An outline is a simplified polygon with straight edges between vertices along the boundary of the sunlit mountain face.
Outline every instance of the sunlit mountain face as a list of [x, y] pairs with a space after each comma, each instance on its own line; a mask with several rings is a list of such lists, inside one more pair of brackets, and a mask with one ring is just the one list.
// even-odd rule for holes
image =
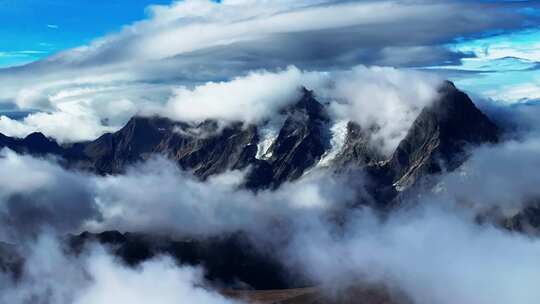
[[0, 299], [0, 303], [26, 304], [193, 303], [386, 303], [453, 303], [528, 304], [540, 301], [537, 284], [540, 280], [540, 173], [540, 73], [540, 5], [537, 1], [437, 0], [340, 1], [336, 0], [209, 0], [0, 1]]

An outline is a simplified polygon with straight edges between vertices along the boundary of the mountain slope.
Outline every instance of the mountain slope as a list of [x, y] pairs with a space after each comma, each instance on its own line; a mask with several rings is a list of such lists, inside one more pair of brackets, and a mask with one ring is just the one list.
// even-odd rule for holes
[[446, 82], [439, 90], [440, 97], [431, 105], [425, 108], [414, 122], [407, 135], [401, 142], [386, 165], [394, 185], [400, 190], [413, 184], [419, 178], [428, 174], [437, 173], [444, 169], [453, 170], [462, 164], [466, 157], [466, 149], [484, 143], [494, 143], [498, 141], [499, 131], [496, 125], [478, 109], [466, 94], [460, 91], [450, 82]]
[[254, 163], [253, 169], [247, 177], [246, 185], [250, 188], [273, 187], [277, 187], [286, 181], [291, 181], [301, 177], [306, 170], [317, 163], [328, 148], [329, 144], [329, 118], [325, 108], [315, 99], [313, 92], [303, 89], [303, 96], [299, 101], [286, 109], [285, 110], [286, 119], [277, 137], [265, 154], [270, 155], [270, 157], [264, 160], [260, 160]]
[[360, 125], [354, 122], [349, 122], [347, 125], [347, 132], [343, 149], [341, 150], [333, 161], [334, 166], [341, 167], [358, 167], [374, 165], [379, 162], [385, 160], [385, 158], [379, 150], [374, 147], [370, 140], [370, 134], [372, 130], [363, 130]]
[[135, 233], [121, 233], [117, 231], [108, 231], [97, 234], [86, 232], [77, 235], [72, 235], [67, 238], [68, 247], [77, 254], [87, 245], [93, 242], [99, 243], [111, 249], [111, 252], [120, 258], [129, 265], [136, 265], [156, 256], [165, 255], [172, 257], [178, 264], [200, 266], [206, 270], [205, 278], [214, 283], [231, 287], [267, 289], [287, 288], [297, 286], [302, 283], [303, 279], [293, 275], [274, 257], [256, 247], [246, 236], [241, 234], [223, 235], [216, 237], [193, 239], [173, 239], [161, 236]]
[[104, 135], [95, 141], [87, 144], [83, 153], [99, 173], [120, 173], [130, 164], [147, 159], [155, 154], [163, 155], [176, 162], [184, 169], [193, 171], [195, 175], [203, 178], [232, 169], [243, 169], [254, 159], [256, 152], [256, 144], [258, 140], [256, 126], [244, 126], [238, 123], [222, 127], [215, 121], [206, 121], [199, 124], [190, 124], [172, 121], [166, 118], [154, 117], [134, 117], [118, 132]]

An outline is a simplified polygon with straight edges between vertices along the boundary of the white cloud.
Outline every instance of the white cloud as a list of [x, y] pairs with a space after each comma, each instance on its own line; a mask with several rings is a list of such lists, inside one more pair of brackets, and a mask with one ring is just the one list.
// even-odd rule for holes
[[94, 186], [89, 182], [88, 177], [79, 173], [67, 171], [53, 161], [18, 155], [6, 149], [1, 149], [0, 154], [0, 167], [3, 173], [0, 179], [0, 224], [3, 228], [0, 234], [0, 239], [6, 241], [19, 240], [33, 236], [43, 230], [51, 230], [67, 232], [79, 229], [82, 223], [99, 215], [92, 196]]
[[472, 151], [472, 155], [458, 171], [445, 174], [440, 180], [439, 189], [445, 189], [444, 193], [438, 193], [444, 197], [449, 197], [458, 202], [484, 211], [497, 207], [508, 216], [535, 202], [540, 196], [540, 190], [536, 186], [540, 181], [540, 174], [531, 169], [540, 165], [540, 158], [538, 154], [540, 150], [540, 141], [533, 137], [520, 140], [513, 140], [493, 146], [479, 147]]
[[479, 225], [465, 215], [443, 208], [430, 208], [395, 214], [383, 222], [366, 212], [355, 213], [343, 236], [336, 236], [333, 230], [316, 226], [297, 235], [293, 246], [289, 248], [290, 256], [306, 270], [322, 282], [339, 288], [357, 282], [368, 282], [372, 284], [382, 284], [405, 293], [414, 303], [424, 304], [431, 303], [531, 303], [540, 297], [540, 292], [533, 286], [540, 276], [536, 269], [540, 266], [537, 257], [540, 252], [540, 240], [503, 231], [493, 227]]
[[[0, 132], [8, 136], [23, 137], [33, 132], [41, 132], [56, 139], [61, 142], [81, 141], [95, 139], [107, 131], [112, 131], [117, 129], [105, 126], [98, 115], [88, 105], [83, 102], [68, 102], [58, 105], [58, 111], [50, 113], [42, 112], [34, 113], [30, 114], [21, 120], [15, 120], [5, 116], [0, 116]], [[125, 114], [129, 113], [130, 107], [129, 102], [125, 108], [120, 110], [126, 110]], [[115, 106], [120, 106], [123, 104], [119, 102]]]
[[354, 199], [355, 192], [361, 190], [360, 185], [357, 190], [349, 189], [344, 180], [323, 174], [314, 174], [297, 182], [286, 184], [276, 191], [262, 191], [255, 193], [248, 190], [237, 190], [237, 186], [244, 176], [235, 171], [212, 177], [206, 182], [201, 182], [176, 168], [174, 164], [163, 160], [155, 160], [131, 170], [125, 176], [112, 176], [96, 178], [90, 182], [97, 186], [95, 198], [102, 216], [98, 219], [85, 225], [90, 230], [118, 229], [124, 231], [141, 231], [161, 233], [166, 232], [175, 235], [199, 235], [206, 236], [243, 230], [264, 234], [265, 229], [272, 226], [275, 221], [287, 221], [294, 217], [310, 217], [332, 208], [337, 208]]
[[240, 302], [227, 299], [215, 291], [202, 287], [203, 279], [202, 270], [184, 266], [180, 268], [169, 257], [145, 262], [137, 269], [131, 269], [120, 265], [112, 257], [105, 255], [90, 257], [88, 269], [93, 281], [91, 285], [80, 294], [74, 303], [81, 304], [130, 303], [136, 304], [153, 303], [171, 304], [181, 302], [209, 304], [231, 304]]
[[37, 87], [22, 91], [17, 98], [17, 102], [20, 108], [34, 109], [39, 107], [45, 111], [34, 111], [24, 118], [17, 121], [6, 116], [0, 116], [0, 133], [10, 136], [23, 137], [33, 132], [41, 132], [61, 142], [69, 142], [89, 140], [93, 140], [104, 133], [118, 130], [134, 115], [146, 108], [158, 108], [160, 100], [165, 101], [168, 94], [169, 89], [161, 85], [149, 85], [131, 86], [98, 84], [82, 86], [74, 82], [72, 86], [64, 84], [58, 84], [58, 90], [52, 90], [48, 88]]
[[[66, 170], [50, 160], [18, 155], [5, 149], [0, 153], [0, 167], [5, 173], [0, 179], [0, 224], [10, 227], [1, 233], [3, 239], [22, 238], [43, 230], [53, 230], [60, 233], [77, 232], [87, 229], [93, 231], [112, 230], [168, 233], [178, 236], [210, 236], [242, 230], [262, 232], [276, 220], [286, 220], [293, 216], [298, 217], [313, 216], [331, 208], [337, 208], [354, 199], [355, 192], [361, 190], [360, 186], [355, 190], [349, 188], [344, 180], [321, 173], [315, 173], [297, 182], [285, 185], [277, 191], [262, 191], [255, 193], [237, 187], [244, 177], [242, 172], [230, 172], [215, 176], [204, 182], [181, 170], [172, 162], [158, 158], [131, 168], [125, 175], [107, 176], [94, 176]], [[31, 172], [27, 175], [21, 175], [17, 172]]]
[[530, 83], [526, 83], [514, 85], [502, 85], [502, 87], [492, 90], [486, 92], [485, 95], [494, 99], [509, 102], [517, 102], [531, 100], [540, 100], [540, 77], [535, 79], [531, 79]]
[[388, 155], [392, 153], [399, 143], [406, 135], [408, 130], [422, 109], [437, 98], [437, 90], [442, 80], [433, 75], [409, 71], [377, 67], [368, 68], [360, 66], [354, 68], [349, 72], [338, 74], [333, 79], [334, 84], [327, 93], [329, 98], [335, 98], [343, 103], [334, 103], [330, 105], [336, 117], [343, 119], [348, 119], [356, 122], [366, 130], [375, 126], [378, 130], [371, 136], [375, 146], [380, 148], [382, 152]]
[[238, 77], [229, 82], [209, 83], [190, 89], [184, 87], [177, 89], [161, 114], [178, 120], [199, 121], [209, 118], [228, 121], [241, 121], [256, 123], [276, 116], [279, 110], [298, 99], [300, 92], [299, 88], [303, 86], [313, 90], [321, 102], [329, 103], [329, 111], [336, 120], [347, 120], [356, 122], [366, 129], [374, 127], [379, 128], [372, 135], [373, 144], [386, 154], [391, 154], [400, 141], [404, 138], [409, 128], [422, 109], [437, 98], [437, 89], [442, 80], [433, 75], [409, 70], [399, 70], [394, 68], [357, 66], [350, 70], [327, 72], [316, 72], [302, 71], [295, 67], [290, 67], [286, 70], [275, 73], [265, 72], [254, 72], [244, 77]]
[[163, 257], [148, 261], [134, 269], [122, 264], [114, 257], [110, 255], [102, 247], [94, 247], [77, 256], [67, 255], [63, 250], [59, 242], [49, 236], [42, 236], [23, 253], [26, 260], [18, 279], [14, 281], [0, 273], [0, 301], [4, 303], [22, 304], [36, 301], [49, 304], [95, 304], [118, 303], [157, 303], [168, 304], [176, 303], [231, 304], [240, 302], [223, 297], [215, 291], [204, 286], [201, 269], [186, 267], [179, 267], [171, 259]]
[[216, 83], [212, 82], [190, 89], [183, 87], [176, 89], [173, 96], [164, 109], [162, 114], [181, 121], [201, 121], [209, 118], [228, 121], [243, 121], [249, 123], [258, 122], [265, 118], [270, 118], [287, 105], [298, 100], [301, 94], [300, 88], [304, 77], [303, 72], [293, 66], [285, 70], [277, 73], [261, 72], [253, 72], [244, 77], [239, 77], [227, 82]]

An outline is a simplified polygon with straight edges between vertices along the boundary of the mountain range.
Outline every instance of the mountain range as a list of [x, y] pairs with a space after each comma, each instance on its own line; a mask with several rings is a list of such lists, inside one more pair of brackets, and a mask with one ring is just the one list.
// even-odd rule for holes
[[[64, 165], [71, 168], [91, 171], [100, 174], [120, 174], [130, 165], [146, 160], [156, 154], [167, 157], [178, 164], [181, 169], [188, 170], [201, 179], [230, 170], [249, 168], [244, 187], [251, 189], [277, 188], [285, 182], [295, 180], [320, 163], [321, 158], [330, 151], [331, 124], [327, 108], [317, 100], [313, 92], [302, 87], [302, 95], [299, 100], [280, 112], [285, 121], [268, 147], [261, 146], [260, 130], [264, 128], [264, 122], [258, 125], [239, 122], [224, 125], [214, 120], [208, 120], [198, 123], [180, 122], [161, 117], [133, 117], [120, 131], [105, 134], [92, 141], [62, 145], [40, 133], [33, 133], [24, 138], [13, 138], [0, 134], [0, 148], [6, 147], [20, 153], [59, 156]], [[485, 143], [496, 143], [501, 135], [498, 127], [478, 109], [466, 94], [460, 91], [451, 82], [446, 82], [440, 88], [437, 100], [422, 110], [405, 137], [391, 155], [386, 156], [370, 143], [369, 137], [372, 130], [366, 130], [354, 122], [348, 122], [344, 146], [326, 166], [338, 171], [346, 168], [363, 169], [377, 180], [377, 188], [400, 191], [412, 185], [423, 176], [456, 168], [464, 161], [467, 148]]]
[[[459, 90], [450, 82], [445, 82], [439, 89], [437, 99], [422, 110], [395, 150], [388, 155], [372, 144], [370, 137], [376, 126], [366, 129], [356, 122], [348, 121], [343, 145], [331, 159], [321, 162], [335, 147], [331, 146], [332, 122], [327, 106], [318, 101], [314, 92], [302, 88], [300, 99], [280, 111], [282, 124], [270, 141], [261, 134], [267, 123], [251, 124], [236, 122], [225, 124], [211, 119], [198, 123], [174, 121], [163, 117], [133, 117], [117, 132], [104, 134], [95, 140], [62, 145], [40, 133], [33, 133], [24, 138], [16, 138], [0, 135], [0, 148], [5, 147], [17, 152], [36, 156], [55, 155], [65, 168], [87, 171], [102, 175], [121, 174], [131, 165], [148, 159], [155, 155], [166, 157], [202, 180], [230, 170], [247, 170], [242, 187], [255, 191], [278, 188], [285, 182], [295, 181], [315, 168], [323, 167], [336, 174], [358, 169], [370, 177], [369, 193], [374, 198], [375, 206], [384, 209], [391, 208], [401, 196], [406, 194], [422, 180], [445, 170], [456, 170], [467, 158], [467, 149], [479, 145], [499, 142], [502, 132], [485, 114], [480, 111], [466, 94]], [[158, 254], [168, 254], [181, 263], [204, 266], [207, 271], [207, 279], [228, 286], [240, 281], [255, 289], [271, 289], [309, 286], [309, 282], [286, 271], [286, 267], [253, 247], [241, 234], [217, 238], [176, 240], [108, 230], [100, 234], [84, 233], [67, 237], [66, 244], [77, 253], [88, 241], [96, 241], [114, 248], [113, 252], [129, 264], [136, 264]], [[9, 259], [0, 256], [0, 267], [14, 270], [21, 261], [9, 255]], [[503, 224], [517, 230], [525, 220], [517, 217]], [[308, 298], [312, 299], [318, 292], [310, 290]], [[376, 292], [378, 298], [387, 299]], [[4, 246], [6, 253], [10, 246]]]

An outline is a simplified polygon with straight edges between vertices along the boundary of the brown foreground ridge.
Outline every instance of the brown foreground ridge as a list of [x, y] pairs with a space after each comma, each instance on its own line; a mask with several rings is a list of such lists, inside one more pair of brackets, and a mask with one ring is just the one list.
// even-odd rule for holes
[[396, 296], [390, 296], [386, 289], [382, 288], [349, 287], [339, 290], [330, 288], [316, 287], [309, 287], [307, 288], [272, 290], [222, 290], [222, 294], [228, 297], [255, 304], [354, 304], [392, 304], [411, 303], [403, 298], [396, 300]]

